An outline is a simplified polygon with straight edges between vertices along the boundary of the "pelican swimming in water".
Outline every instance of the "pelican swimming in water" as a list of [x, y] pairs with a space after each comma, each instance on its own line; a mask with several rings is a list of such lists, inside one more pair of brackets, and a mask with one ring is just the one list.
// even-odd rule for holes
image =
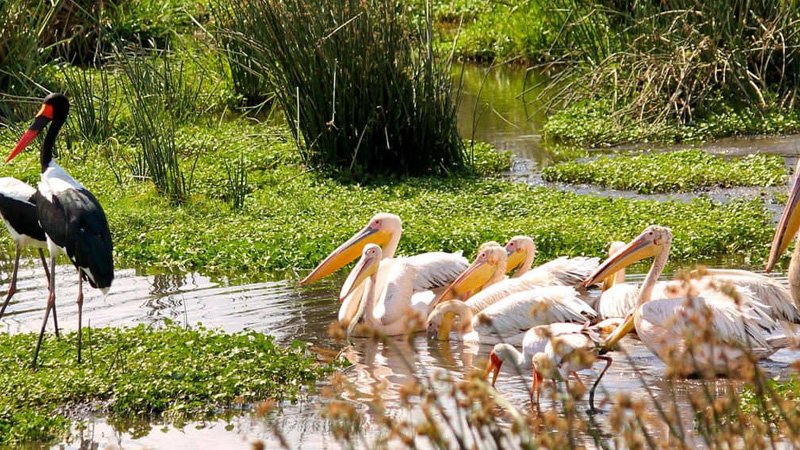
[[[754, 298], [749, 290], [715, 282], [712, 278], [692, 280], [683, 297], [651, 299], [657, 280], [667, 263], [673, 235], [667, 227], [649, 226], [623, 249], [607, 260], [585, 281], [586, 285], [594, 284], [620, 269], [645, 258], [655, 257], [638, 295], [636, 308], [603, 344], [603, 351], [613, 348], [624, 335], [635, 329], [642, 342], [663, 361], [668, 362], [678, 375], [703, 374], [731, 374], [748, 363], [750, 354], [763, 359], [789, 343], [785, 337], [770, 335], [778, 330], [778, 323], [764, 313], [765, 307]], [[697, 343], [689, 338], [711, 337]], [[697, 324], [708, 324], [708, 329], [700, 330]]]
[[[364, 294], [355, 299], [355, 311], [340, 312], [340, 317], [344, 317], [343, 323], [348, 327], [348, 334], [352, 334], [356, 324], [362, 322], [387, 335], [401, 335], [421, 329], [430, 310], [434, 297], [430, 281], [424, 274], [429, 271], [442, 272], [434, 267], [446, 260], [435, 258], [427, 258], [426, 254], [405, 258], [384, 259], [381, 248], [375, 244], [366, 244], [362, 256], [347, 279], [342, 289], [342, 298], [349, 296], [358, 287], [364, 285]], [[342, 308], [352, 308], [344, 302]], [[455, 278], [456, 274], [451, 274], [451, 278]]]
[[485, 372], [486, 377], [492, 374], [492, 387], [496, 383], [501, 367], [505, 361], [509, 361], [517, 371], [532, 370], [532, 384], [530, 392], [531, 404], [538, 404], [543, 380], [546, 377], [556, 381], [563, 380], [568, 384], [568, 375], [573, 375], [578, 383], [582, 384], [576, 372], [591, 368], [596, 359], [604, 360], [606, 364], [592, 386], [589, 399], [591, 409], [594, 410], [594, 393], [600, 381], [612, 363], [612, 357], [598, 355], [600, 336], [597, 330], [587, 324], [563, 323], [556, 323], [534, 327], [525, 333], [521, 352], [509, 343], [496, 344], [489, 356], [489, 363]]
[[[427, 319], [429, 333], [436, 332], [438, 340], [448, 340], [452, 338], [465, 342], [487, 344], [502, 342], [517, 344], [521, 342], [525, 333], [532, 327], [560, 322], [568, 322], [583, 323], [596, 320], [598, 316], [596, 312], [580, 298], [578, 293], [572, 286], [549, 286], [516, 293], [475, 313], [466, 302], [452, 300], [437, 304]], [[457, 317], [459, 325], [455, 327], [455, 333], [450, 334]]]
[[[542, 287], [559, 286], [580, 286], [583, 279], [595, 270], [599, 262], [597, 258], [577, 257], [573, 258], [561, 257], [536, 267], [519, 277], [506, 279], [493, 284], [481, 290], [463, 302], [471, 311], [473, 316], [492, 305], [510, 297], [515, 294], [528, 292]], [[498, 252], [499, 248], [492, 246], [485, 248], [487, 254], [478, 256], [469, 268], [453, 284], [457, 285], [459, 289], [492, 277], [496, 277], [507, 268], [508, 250], [507, 246], [505, 259]], [[457, 315], [453, 314], [447, 315], [436, 315], [437, 320], [429, 324], [429, 331], [435, 332], [438, 327], [442, 326], [452, 330], [452, 321]], [[448, 287], [434, 302], [433, 307], [454, 296], [450, 295], [454, 289]], [[465, 320], [466, 315], [462, 311], [460, 315], [462, 320], [462, 327], [471, 320]], [[467, 281], [462, 279], [467, 277], [471, 279]]]
[[[414, 268], [413, 284], [398, 286], [403, 289], [411, 289], [410, 294], [430, 290], [438, 291], [448, 285], [468, 267], [468, 261], [459, 254], [440, 252], [425, 253], [402, 259], [403, 263], [398, 265], [391, 262], [396, 252], [402, 232], [402, 221], [396, 214], [380, 213], [372, 217], [368, 224], [330, 254], [307, 276], [299, 283], [303, 285], [311, 284], [333, 273], [359, 257], [366, 245], [372, 243], [380, 246], [384, 263], [380, 264], [381, 272], [377, 278], [376, 283], [397, 282], [396, 274], [389, 273], [397, 266], [410, 267]], [[366, 284], [362, 283], [345, 295], [339, 295], [343, 303], [339, 311], [339, 320], [345, 323], [349, 323], [350, 318], [355, 314], [361, 301]], [[387, 285], [382, 284], [376, 287], [379, 296], [387, 290]], [[388, 290], [389, 293], [399, 292], [395, 287]], [[388, 320], [396, 318], [390, 312]], [[393, 297], [388, 296], [389, 304]]]

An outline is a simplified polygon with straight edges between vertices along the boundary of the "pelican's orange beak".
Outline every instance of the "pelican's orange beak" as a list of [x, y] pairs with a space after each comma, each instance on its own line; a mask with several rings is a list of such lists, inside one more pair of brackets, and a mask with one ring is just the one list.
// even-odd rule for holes
[[630, 312], [626, 317], [623, 323], [614, 330], [601, 346], [601, 354], [614, 349], [621, 339], [635, 328], [634, 312]]
[[646, 233], [643, 233], [601, 264], [592, 275], [583, 281], [583, 286], [587, 287], [606, 279], [620, 270], [640, 260], [660, 254], [663, 248], [655, 243]]
[[6, 163], [11, 161], [23, 151], [28, 146], [33, 142], [45, 125], [51, 121], [53, 117], [53, 106], [48, 104], [44, 104], [37, 114], [32, 125], [28, 129], [19, 140], [7, 158]]
[[348, 276], [340, 292], [340, 303], [349, 295], [368, 278], [377, 272], [382, 254], [379, 247], [373, 244], [369, 244], [365, 248], [362, 257]]
[[300, 281], [300, 285], [306, 285], [317, 281], [335, 272], [354, 260], [359, 256], [366, 245], [371, 243], [383, 246], [389, 242], [392, 236], [390, 232], [378, 228], [374, 228], [367, 226], [361, 230], [336, 249], [319, 264], [310, 274]]
[[506, 246], [507, 252], [506, 274], [511, 272], [523, 264], [526, 258], [526, 250], [522, 248], [518, 248], [512, 251], [508, 251], [508, 249]]
[[496, 262], [492, 262], [485, 258], [479, 257], [463, 272], [442, 292], [433, 300], [432, 307], [443, 301], [458, 298], [464, 300], [480, 290], [492, 277], [496, 270]]
[[484, 377], [488, 378], [489, 374], [493, 374], [491, 384], [494, 388], [501, 367], [503, 362], [496, 354], [494, 351], [491, 351], [489, 359], [489, 364], [485, 371]]
[[[800, 227], [800, 214], [796, 214], [798, 210], [797, 206], [800, 201], [800, 172], [796, 171], [787, 202], [776, 229], [773, 241], [771, 245], [769, 257], [766, 267], [766, 272], [770, 272], [777, 263], [780, 257], [786, 250]], [[800, 164], [798, 164], [798, 170], [800, 170]]]

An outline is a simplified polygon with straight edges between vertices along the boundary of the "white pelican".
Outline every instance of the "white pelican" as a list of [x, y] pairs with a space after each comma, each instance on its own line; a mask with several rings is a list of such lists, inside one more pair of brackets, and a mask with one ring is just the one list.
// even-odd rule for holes
[[516, 293], [474, 314], [472, 310], [466, 302], [451, 300], [438, 304], [428, 316], [428, 329], [432, 332], [437, 329], [437, 339], [448, 340], [451, 336], [451, 328], [457, 316], [459, 325], [452, 336], [461, 341], [485, 344], [501, 342], [520, 343], [526, 331], [536, 326], [560, 322], [568, 322], [583, 323], [597, 319], [597, 313], [579, 297], [578, 293], [572, 286], [549, 286]]
[[[317, 281], [335, 272], [360, 256], [366, 244], [372, 243], [381, 246], [383, 259], [389, 260], [395, 255], [402, 232], [402, 221], [396, 214], [380, 213], [372, 217], [366, 226], [337, 248], [318, 265], [310, 274], [300, 281], [300, 285], [306, 285]], [[421, 284], [411, 286], [413, 291], [445, 288], [459, 274], [467, 268], [469, 262], [459, 254], [440, 252], [432, 252], [404, 258], [405, 262], [415, 267], [417, 273], [413, 278]], [[346, 323], [356, 312], [366, 285], [362, 282], [346, 296], [342, 294], [343, 304], [339, 311], [339, 320]], [[395, 264], [388, 262], [381, 265], [381, 271], [387, 271], [376, 281], [382, 283], [395, 278], [388, 273]], [[379, 296], [388, 288], [384, 283], [376, 287]]]
[[532, 369], [532, 385], [530, 393], [531, 403], [538, 404], [543, 378], [547, 377], [556, 380], [563, 380], [568, 383], [568, 375], [573, 374], [577, 381], [582, 384], [576, 371], [591, 368], [596, 358], [604, 360], [606, 364], [591, 388], [589, 400], [591, 409], [594, 410], [594, 393], [600, 381], [612, 363], [612, 357], [597, 355], [600, 337], [596, 330], [586, 324], [562, 323], [555, 323], [550, 325], [536, 326], [525, 333], [521, 352], [509, 343], [496, 344], [490, 355], [485, 375], [493, 374], [491, 386], [495, 385], [500, 369], [504, 361], [510, 361], [517, 371]]
[[[789, 292], [776, 280], [766, 276], [743, 270], [727, 269], [704, 269], [691, 272], [693, 276], [706, 282], [715, 282], [719, 284], [731, 284], [740, 288], [748, 289], [758, 301], [762, 311], [775, 320], [800, 323], [800, 312], [793, 302]], [[624, 282], [624, 268], [603, 280], [601, 296], [593, 306], [603, 318], [624, 318], [637, 304], [639, 289], [637, 284]], [[676, 297], [681, 295], [680, 282], [674, 281], [658, 281], [651, 295], [656, 298]], [[612, 243], [609, 249], [609, 257], [613, 257], [615, 253], [625, 246], [624, 242], [618, 241]]]
[[669, 256], [672, 234], [668, 228], [650, 225], [635, 239], [613, 257], [608, 259], [585, 281], [586, 285], [593, 284], [619, 269], [642, 259], [655, 257], [640, 291], [635, 309], [604, 343], [603, 352], [613, 347], [623, 336], [635, 328], [640, 339], [648, 348], [680, 375], [699, 374], [728, 374], [741, 368], [751, 354], [758, 357], [767, 357], [787, 342], [784, 337], [772, 337], [768, 335], [778, 329], [778, 324], [763, 312], [764, 306], [759, 304], [748, 290], [728, 285], [718, 288], [713, 279], [703, 279], [693, 282], [685, 298], [651, 299], [653, 290]]
[[[362, 256], [347, 279], [342, 289], [342, 298], [349, 296], [359, 285], [364, 285], [364, 295], [354, 298], [355, 308], [344, 302], [341, 307], [348, 310], [340, 315], [350, 334], [358, 322], [362, 321], [376, 330], [388, 335], [400, 335], [417, 329], [408, 327], [417, 323], [421, 328], [430, 310], [434, 295], [431, 289], [437, 282], [432, 282], [427, 275], [431, 273], [444, 274], [453, 263], [440, 255], [425, 254], [404, 258], [383, 259], [381, 247], [374, 244], [366, 244]], [[448, 279], [453, 280], [459, 273], [450, 271]], [[453, 258], [458, 258], [454, 255], [446, 254]]]

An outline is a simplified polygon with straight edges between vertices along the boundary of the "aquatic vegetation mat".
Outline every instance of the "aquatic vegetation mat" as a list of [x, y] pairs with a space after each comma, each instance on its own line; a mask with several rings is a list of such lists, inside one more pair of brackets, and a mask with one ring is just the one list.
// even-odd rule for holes
[[755, 154], [744, 157], [730, 158], [710, 154], [700, 150], [689, 149], [669, 152], [613, 156], [600, 156], [589, 161], [571, 161], [551, 166], [542, 170], [542, 177], [545, 181], [578, 184], [594, 184], [614, 189], [633, 190], [643, 193], [687, 192], [716, 187], [751, 186], [767, 187], [784, 184], [788, 174], [782, 157], [778, 155]]
[[[703, 197], [686, 202], [662, 202], [581, 195], [484, 176], [421, 177], [410, 179], [387, 179], [369, 184], [341, 183], [307, 169], [295, 153], [293, 140], [286, 129], [238, 120], [217, 124], [200, 123], [185, 125], [176, 130], [176, 143], [183, 158], [197, 159], [191, 194], [184, 205], [176, 205], [158, 194], [151, 182], [126, 172], [125, 161], [132, 161], [136, 152], [127, 145], [79, 143], [61, 153], [59, 163], [94, 192], [105, 208], [114, 238], [117, 264], [223, 273], [253, 274], [273, 270], [295, 270], [311, 268], [379, 211], [397, 213], [405, 223], [399, 250], [402, 255], [437, 250], [473, 252], [487, 240], [503, 241], [516, 234], [529, 234], [535, 239], [542, 262], [557, 255], [601, 255], [610, 240], [629, 239], [646, 226], [655, 223], [672, 227], [675, 234], [675, 260], [731, 256], [750, 257], [754, 262], [766, 256], [773, 231], [772, 218], [761, 201], [737, 201], [721, 204]], [[225, 162], [241, 164], [248, 173], [240, 209], [233, 208]], [[5, 172], [35, 185], [39, 178], [37, 156], [19, 157]], [[486, 160], [486, 171], [505, 166], [479, 153], [492, 151], [486, 146], [475, 146], [476, 160]]]
[[199, 327], [185, 328], [174, 324], [158, 330], [141, 325], [133, 328], [84, 329], [84, 364], [76, 364], [76, 333], [66, 334], [59, 340], [49, 335], [43, 344], [39, 371], [33, 371], [29, 364], [38, 334], [0, 335], [0, 436], [0, 446], [31, 441], [49, 442], [65, 434], [73, 420], [78, 420], [89, 411], [107, 414], [112, 418], [159, 417], [170, 423], [212, 416], [223, 408], [273, 399], [292, 400], [300, 397], [304, 389], [328, 371], [326, 366], [319, 365], [301, 343], [284, 349], [274, 343], [273, 338], [254, 332], [228, 334]]
[[573, 146], [601, 147], [640, 142], [666, 142], [673, 143], [706, 141], [729, 136], [790, 134], [800, 132], [800, 110], [776, 106], [762, 110], [751, 106], [737, 106], [719, 101], [714, 103], [702, 117], [697, 117], [690, 123], [685, 124], [641, 122], [617, 115], [610, 100], [580, 100], [550, 115], [542, 130], [548, 140]]

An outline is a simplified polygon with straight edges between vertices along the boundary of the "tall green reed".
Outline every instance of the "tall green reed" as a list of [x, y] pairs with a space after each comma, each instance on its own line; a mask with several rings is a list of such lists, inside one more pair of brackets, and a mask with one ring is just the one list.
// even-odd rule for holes
[[84, 140], [101, 143], [110, 139], [113, 135], [115, 122], [119, 112], [119, 107], [113, 102], [117, 95], [117, 87], [109, 77], [109, 71], [72, 68], [64, 68], [63, 72], [65, 92], [71, 103], [70, 128], [77, 131], [78, 137]]
[[634, 121], [656, 123], [688, 123], [712, 110], [716, 102], [723, 101], [764, 110], [770, 108], [796, 108], [800, 77], [800, 4], [797, 0], [778, 1], [756, 0], [712, 1], [682, 0], [666, 2], [611, 1], [581, 2], [574, 0], [537, 1], [545, 13], [541, 19], [550, 22], [549, 28], [560, 30], [549, 54], [556, 55], [554, 63], [561, 69], [543, 94], [553, 107], [588, 99], [602, 99], [610, 102], [617, 115]]
[[414, 29], [405, 18], [403, 3], [392, 0], [334, 0], [321, 5], [310, 0], [219, 0], [217, 6], [235, 11], [238, 19], [225, 22], [219, 32], [227, 39], [236, 42], [251, 59], [249, 69], [266, 77], [295, 135], [301, 156], [306, 164], [333, 170], [343, 177], [359, 179], [383, 175], [415, 175], [448, 172], [470, 166], [470, 160], [457, 133], [456, 114], [459, 96], [454, 93], [448, 61], [439, 59], [433, 50], [431, 20], [426, 20], [426, 26]]
[[173, 202], [180, 203], [186, 201], [190, 193], [194, 166], [187, 171], [182, 167], [179, 145], [176, 141], [176, 130], [179, 124], [191, 118], [196, 112], [196, 102], [202, 81], [195, 82], [188, 80], [182, 62], [175, 62], [167, 52], [159, 52], [152, 55], [119, 55], [118, 60], [127, 80], [123, 85], [128, 102], [135, 135], [140, 148], [131, 167], [139, 171], [146, 168], [146, 174], [154, 183], [158, 192], [170, 198]]
[[30, 102], [20, 102], [21, 98], [35, 97], [41, 92], [37, 87], [37, 81], [40, 77], [42, 68], [49, 57], [50, 52], [49, 48], [40, 48], [40, 42], [47, 33], [54, 19], [60, 1], [52, 5], [46, 1], [0, 0], [0, 117], [9, 121], [28, 120], [30, 115], [35, 111], [35, 100]]

